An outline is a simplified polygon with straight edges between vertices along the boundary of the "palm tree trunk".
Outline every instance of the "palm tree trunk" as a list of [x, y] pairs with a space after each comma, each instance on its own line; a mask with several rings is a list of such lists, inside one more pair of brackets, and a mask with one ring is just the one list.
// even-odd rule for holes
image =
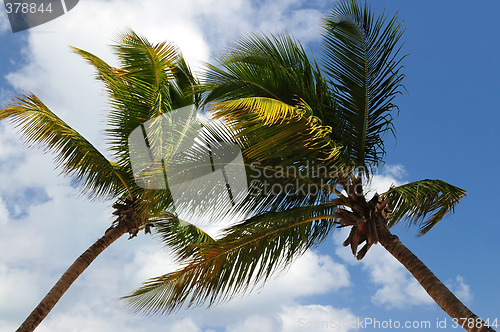
[[392, 254], [416, 279], [434, 300], [451, 318], [456, 319], [458, 324], [463, 326], [468, 332], [477, 332], [496, 331], [490, 327], [483, 326], [484, 322], [464, 305], [426, 266], [423, 262], [410, 251], [407, 247], [403, 245], [399, 238], [391, 233], [384, 224], [377, 227], [380, 242], [384, 248]]
[[127, 228], [123, 225], [118, 225], [109, 230], [80, 256], [75, 261], [66, 271], [52, 288], [16, 331], [17, 332], [32, 332], [42, 321], [46, 317], [62, 296], [72, 284], [83, 272], [102, 251], [127, 232]]

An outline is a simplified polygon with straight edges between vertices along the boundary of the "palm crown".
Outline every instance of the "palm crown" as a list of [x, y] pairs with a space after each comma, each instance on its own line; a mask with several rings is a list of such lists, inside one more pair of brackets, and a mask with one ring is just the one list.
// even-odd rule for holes
[[[367, 201], [364, 190], [376, 167], [382, 163], [385, 153], [383, 137], [388, 132], [394, 134], [393, 113], [397, 108], [394, 99], [403, 87], [402, 60], [400, 40], [403, 30], [396, 16], [390, 18], [384, 14], [375, 18], [367, 4], [363, 7], [354, 1], [341, 1], [332, 8], [324, 21], [322, 55], [319, 62], [310, 58], [298, 42], [286, 34], [274, 36], [252, 35], [238, 40], [226, 54], [218, 57], [216, 65], [209, 65], [202, 84], [197, 88], [202, 94], [202, 103], [210, 106], [215, 117], [222, 120], [232, 129], [233, 139], [240, 143], [249, 174], [253, 170], [263, 168], [278, 176], [258, 177], [256, 189], [241, 206], [250, 216], [236, 225], [226, 228], [219, 239], [188, 245], [190, 254], [181, 256], [184, 266], [177, 271], [151, 279], [135, 292], [126, 298], [132, 310], [165, 313], [174, 311], [185, 305], [213, 304], [243, 294], [271, 276], [276, 271], [289, 265], [299, 255], [320, 243], [337, 227], [351, 227], [351, 232], [344, 245], [349, 246], [358, 259], [362, 259], [370, 247], [378, 242], [387, 229], [402, 220], [420, 227], [420, 235], [425, 234], [452, 210], [466, 192], [441, 180], [422, 180], [393, 188]], [[282, 191], [270, 193], [262, 190], [266, 184], [281, 185]], [[174, 244], [169, 228], [160, 229], [167, 244]], [[315, 191], [301, 192], [298, 187], [302, 184], [314, 184]]]

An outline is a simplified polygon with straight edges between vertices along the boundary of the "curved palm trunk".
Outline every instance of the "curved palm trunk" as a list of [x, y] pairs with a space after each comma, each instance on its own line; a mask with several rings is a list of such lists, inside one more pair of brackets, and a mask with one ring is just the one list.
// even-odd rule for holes
[[17, 332], [30, 332], [34, 330], [49, 313], [63, 295], [72, 284], [92, 262], [96, 257], [110, 245], [128, 231], [126, 227], [121, 225], [112, 228], [108, 231], [92, 245], [80, 256], [75, 261], [66, 271], [52, 288], [16, 331]]
[[422, 261], [411, 252], [407, 247], [403, 245], [399, 238], [391, 233], [385, 225], [379, 225], [377, 230], [379, 237], [379, 241], [385, 249], [391, 253], [416, 279], [434, 300], [449, 316], [458, 320], [459, 326], [467, 319], [463, 326], [467, 331], [475, 332], [496, 331], [489, 327], [483, 327], [484, 322], [464, 305], [425, 265]]

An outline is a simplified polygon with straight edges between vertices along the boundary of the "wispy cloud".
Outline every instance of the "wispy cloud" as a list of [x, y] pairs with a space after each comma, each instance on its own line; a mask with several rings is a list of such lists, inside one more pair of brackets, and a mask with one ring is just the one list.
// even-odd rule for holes
[[253, 315], [240, 322], [235, 323], [228, 326], [225, 330], [225, 332], [237, 332], [241, 331], [256, 332], [270, 332], [279, 331], [279, 326], [280, 326], [279, 322], [276, 318], [262, 315]]
[[9, 31], [10, 29], [10, 27], [8, 17], [6, 12], [4, 9], [4, 1], [2, 0], [0, 0], [0, 35], [1, 35]]
[[464, 278], [460, 275], [457, 275], [454, 280], [448, 280], [447, 284], [451, 291], [462, 301], [467, 304], [471, 303], [473, 299], [473, 294], [471, 290], [469, 285], [466, 283]]
[[366, 194], [369, 199], [376, 193], [380, 194], [385, 192], [390, 189], [391, 186], [398, 186], [406, 183], [405, 178], [407, 174], [405, 169], [403, 165], [396, 164], [398, 165], [386, 165], [381, 169], [379, 169], [366, 185]]
[[291, 307], [284, 307], [280, 317], [281, 323], [282, 321], [281, 331], [285, 332], [297, 332], [307, 330], [313, 330], [324, 331], [329, 330], [345, 332], [350, 331], [357, 331], [357, 328], [353, 327], [353, 322], [356, 322], [357, 318], [349, 309], [337, 309], [330, 306], [316, 305], [307, 305], [305, 306], [298, 305]]
[[0, 198], [0, 227], [6, 225], [9, 219], [9, 213], [6, 206], [1, 197]]
[[397, 260], [381, 247], [377, 245], [369, 254], [362, 263], [364, 268], [369, 274], [373, 283], [379, 287], [371, 299], [373, 303], [391, 308], [403, 308], [410, 307], [414, 305], [429, 305], [435, 303], [415, 279], [410, 274]]

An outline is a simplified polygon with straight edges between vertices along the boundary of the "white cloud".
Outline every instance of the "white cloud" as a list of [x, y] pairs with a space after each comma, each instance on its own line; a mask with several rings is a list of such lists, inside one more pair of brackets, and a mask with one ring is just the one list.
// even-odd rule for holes
[[10, 100], [11, 95], [12, 97], [12, 91], [9, 90], [2, 87], [0, 87], [0, 107], [2, 108], [6, 107], [7, 104]]
[[[73, 308], [63, 313], [57, 313], [57, 319], [47, 318], [36, 330], [41, 332], [62, 331], [88, 332], [101, 331], [118, 331], [130, 332], [141, 331], [145, 332], [148, 331], [144, 328], [139, 329], [135, 326], [128, 325], [126, 317], [117, 314], [104, 307], [100, 308], [100, 313], [96, 315], [95, 309], [88, 305], [82, 303], [77, 305]], [[121, 319], [123, 321], [117, 324], [117, 319]], [[119, 325], [119, 330], [117, 328]]]
[[39, 281], [36, 277], [37, 276], [30, 273], [32, 271], [28, 268], [24, 268], [9, 266], [5, 264], [0, 264], [0, 313], [9, 317], [17, 316], [20, 307], [26, 310], [30, 309], [31, 303], [38, 300], [38, 291], [36, 286]]
[[287, 332], [315, 330], [354, 331], [359, 330], [353, 324], [357, 323], [357, 318], [348, 308], [338, 309], [331, 306], [317, 305], [304, 305], [294, 304], [292, 305], [283, 305], [276, 316], [266, 315], [253, 315], [242, 321], [229, 325], [225, 332], [237, 332], [241, 331], [250, 332], [272, 332], [276, 331]]
[[242, 331], [249, 332], [272, 332], [277, 331], [278, 326], [279, 322], [274, 318], [262, 315], [252, 315], [244, 320], [243, 322], [239, 322], [231, 325], [226, 328], [225, 332], [238, 332]]
[[317, 305], [304, 305], [294, 304], [292, 305], [282, 305], [277, 316], [263, 315], [254, 315], [247, 318], [243, 321], [230, 325], [224, 332], [237, 332], [241, 331], [250, 332], [272, 332], [276, 331], [287, 332], [315, 330], [332, 330], [341, 332], [348, 331], [355, 331], [359, 330], [353, 325], [357, 322], [357, 318], [348, 308], [338, 309], [331, 306]]
[[372, 297], [372, 302], [392, 308], [402, 308], [409, 307], [413, 305], [428, 305], [434, 303], [430, 297], [414, 278], [393, 256], [380, 246], [374, 246], [370, 251], [362, 262], [364, 268], [370, 275], [373, 282], [380, 287]]
[[366, 190], [365, 190], [368, 199], [372, 197], [376, 192], [380, 194], [385, 192], [390, 189], [391, 186], [398, 186], [408, 182], [403, 180], [407, 174], [405, 169], [403, 165], [386, 165], [375, 174], [366, 185]]
[[[279, 33], [285, 31], [292, 34], [304, 44], [319, 39], [321, 19], [323, 14], [321, 10], [329, 5], [319, 1], [314, 4], [315, 9], [303, 8], [304, 5], [310, 5], [311, 1], [292, 0], [266, 1], [256, 2], [241, 0], [227, 0], [219, 1], [215, 4], [209, 0], [196, 1], [198, 8], [193, 14], [199, 26], [203, 27], [204, 33], [212, 49], [222, 49], [232, 42], [234, 38], [249, 33], [259, 32], [270, 33]], [[187, 7], [192, 8], [193, 0], [184, 2]]]
[[2, 321], [0, 319], [0, 330], [3, 331], [14, 331], [19, 327], [16, 325], [8, 322]]
[[9, 213], [6, 206], [1, 197], [0, 198], [0, 227], [6, 225], [9, 219]]
[[308, 251], [304, 255], [297, 259], [285, 274], [276, 276], [267, 282], [263, 288], [257, 288], [248, 296], [215, 306], [207, 312], [200, 308], [193, 311], [192, 316], [208, 325], [218, 325], [222, 323], [233, 328], [256, 321], [261, 321], [261, 325], [270, 326], [276, 323], [275, 319], [283, 306], [294, 306], [299, 301], [306, 301], [315, 295], [331, 293], [350, 286], [350, 276], [345, 266], [336, 262], [328, 255], [320, 255], [312, 251]]
[[[331, 256], [325, 255], [318, 255], [312, 251], [308, 251], [296, 261], [284, 275], [270, 282], [276, 283], [269, 289], [273, 289], [274, 295], [278, 292], [283, 293], [278, 295], [285, 296], [288, 294], [293, 294], [293, 296], [304, 296], [316, 294], [323, 294], [327, 292], [334, 291], [350, 286], [350, 278], [349, 273], [345, 266], [333, 260]], [[298, 280], [302, 286], [297, 289], [296, 285]]]
[[3, 0], [0, 0], [0, 24], [0, 35], [1, 35], [9, 31], [10, 30], [10, 26], [8, 18], [6, 11], [4, 11], [4, 5]]
[[201, 332], [202, 330], [196, 325], [194, 321], [188, 318], [185, 318], [174, 323], [169, 331], [172, 332], [188, 332], [186, 331], [193, 332]]
[[470, 289], [470, 286], [466, 283], [464, 278], [462, 276], [458, 275], [454, 280], [450, 280], [447, 282], [448, 286], [453, 293], [462, 301], [467, 304], [470, 304], [473, 299], [473, 295]]
[[348, 309], [336, 309], [330, 306], [314, 305], [307, 305], [305, 306], [298, 305], [291, 307], [284, 307], [283, 311], [280, 315], [280, 319], [282, 323], [282, 327], [281, 331], [285, 332], [297, 332], [307, 330], [318, 331], [329, 330], [342, 332], [347, 331], [357, 331], [358, 329], [352, 326], [357, 322], [357, 317]]

